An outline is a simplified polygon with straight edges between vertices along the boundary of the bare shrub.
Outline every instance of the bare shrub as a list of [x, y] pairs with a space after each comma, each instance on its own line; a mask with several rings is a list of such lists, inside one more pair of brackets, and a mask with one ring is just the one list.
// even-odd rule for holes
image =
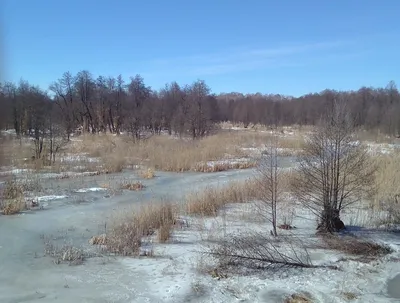
[[186, 196], [186, 212], [191, 215], [212, 216], [216, 216], [222, 207], [229, 203], [243, 203], [248, 202], [259, 197], [259, 191], [256, 183], [252, 178], [244, 181], [231, 182], [226, 186], [219, 188], [208, 187], [203, 190], [204, 191], [192, 193]]
[[129, 182], [127, 181], [120, 184], [120, 189], [124, 189], [134, 191], [139, 191], [144, 189], [145, 187], [142, 183], [138, 181], [136, 182]]
[[354, 140], [353, 136], [355, 131], [354, 122], [349, 115], [344, 102], [335, 102], [332, 109], [327, 113], [318, 130], [310, 136], [304, 149], [304, 155], [299, 157], [298, 166], [292, 184], [292, 192], [297, 199], [317, 216], [319, 220], [318, 231], [323, 232], [333, 232], [345, 228], [344, 224], [340, 219], [341, 210], [359, 201], [363, 198], [370, 198], [373, 193], [373, 189], [376, 166], [371, 163], [366, 150]]
[[143, 237], [151, 236], [158, 231], [159, 242], [164, 242], [169, 239], [175, 219], [175, 212], [171, 203], [158, 202], [160, 203], [151, 203], [143, 205], [129, 213], [119, 216], [112, 222], [111, 227], [106, 237], [107, 249], [113, 252], [124, 255], [136, 255], [140, 253], [140, 249]]
[[347, 236], [341, 237], [334, 235], [323, 235], [322, 238], [324, 244], [324, 248], [326, 248], [340, 251], [350, 255], [369, 257], [377, 257], [388, 254], [392, 251], [389, 247], [373, 242], [352, 236]]
[[313, 268], [317, 267], [312, 264], [307, 250], [297, 239], [282, 236], [278, 239], [269, 237], [264, 234], [252, 232], [245, 235], [243, 234], [239, 236], [231, 235], [225, 237], [216, 244], [210, 248], [209, 254], [216, 258], [221, 268], [240, 267], [244, 267], [254, 269], [274, 269], [274, 270], [291, 267]]

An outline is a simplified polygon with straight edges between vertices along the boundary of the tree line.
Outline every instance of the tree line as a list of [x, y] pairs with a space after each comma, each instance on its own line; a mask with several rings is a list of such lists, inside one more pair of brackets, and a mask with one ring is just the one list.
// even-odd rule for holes
[[345, 91], [325, 90], [319, 93], [312, 93], [298, 97], [277, 95], [229, 93], [213, 94], [209, 86], [202, 80], [198, 80], [187, 86], [172, 82], [157, 91], [145, 84], [144, 79], [139, 75], [126, 80], [121, 76], [116, 77], [93, 76], [90, 72], [83, 70], [74, 75], [68, 72], [64, 73], [61, 78], [53, 82], [47, 92], [23, 80], [18, 83], [0, 83], [0, 128], [15, 129], [18, 136], [27, 135], [39, 138], [45, 133], [64, 135], [68, 140], [70, 134], [78, 131], [91, 133], [106, 132], [118, 134], [123, 131], [128, 132], [138, 140], [144, 132], [157, 134], [164, 131], [182, 136], [189, 135], [194, 139], [203, 137], [214, 131], [218, 122], [224, 121], [241, 122], [247, 127], [251, 124], [261, 124], [274, 126], [301, 125], [315, 125], [329, 106], [337, 100], [341, 100], [347, 103], [350, 114], [358, 126], [371, 130], [377, 130], [392, 136], [400, 136], [400, 94], [393, 80], [384, 88], [375, 88], [363, 87], [356, 91]]

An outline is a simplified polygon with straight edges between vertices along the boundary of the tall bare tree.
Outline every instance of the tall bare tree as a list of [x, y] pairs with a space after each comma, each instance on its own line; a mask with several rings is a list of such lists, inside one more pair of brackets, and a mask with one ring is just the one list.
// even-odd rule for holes
[[262, 157], [259, 163], [256, 180], [258, 181], [258, 185], [260, 192], [261, 202], [258, 206], [261, 215], [271, 222], [272, 228], [271, 234], [276, 237], [277, 235], [277, 211], [278, 201], [281, 195], [280, 180], [280, 173], [278, 167], [278, 145], [277, 138], [273, 137], [267, 146], [267, 149], [262, 153]]
[[318, 230], [322, 232], [335, 232], [345, 227], [340, 218], [340, 211], [372, 193], [376, 168], [371, 162], [365, 149], [354, 140], [355, 126], [347, 108], [345, 99], [333, 102], [314, 133], [308, 138], [304, 153], [299, 159], [295, 177], [292, 183], [292, 191], [294, 195], [302, 204], [313, 212], [319, 218]]

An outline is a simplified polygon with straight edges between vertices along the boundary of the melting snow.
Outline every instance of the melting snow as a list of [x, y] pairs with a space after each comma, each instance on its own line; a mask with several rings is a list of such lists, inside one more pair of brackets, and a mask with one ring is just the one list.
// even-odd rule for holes
[[64, 199], [68, 197], [65, 195], [49, 195], [47, 196], [43, 196], [35, 197], [33, 200], [36, 202], [46, 202], [54, 200]]
[[76, 190], [77, 193], [86, 193], [91, 192], [104, 191], [108, 189], [105, 188], [97, 187], [94, 187], [90, 188], [85, 188]]

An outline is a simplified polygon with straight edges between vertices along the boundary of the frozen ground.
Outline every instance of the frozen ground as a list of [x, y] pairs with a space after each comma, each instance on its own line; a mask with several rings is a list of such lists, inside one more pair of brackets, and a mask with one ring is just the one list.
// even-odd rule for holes
[[[254, 174], [253, 170], [237, 170], [210, 174], [198, 173], [187, 173], [181, 174], [156, 172], [157, 178], [142, 181], [146, 186], [145, 190], [137, 192], [111, 190], [121, 182], [128, 180], [140, 180], [131, 171], [115, 174], [61, 179], [41, 178], [42, 189], [31, 198], [41, 202], [44, 208], [14, 216], [0, 216], [0, 303], [30, 302], [116, 302], [120, 303], [143, 302], [283, 302], [285, 297], [296, 292], [305, 292], [310, 294], [315, 302], [346, 302], [345, 293], [352, 293], [356, 297], [350, 302], [399, 302], [400, 278], [393, 278], [400, 273], [399, 235], [395, 233], [379, 232], [369, 229], [357, 229], [356, 233], [391, 246], [395, 252], [377, 261], [366, 263], [352, 260], [337, 252], [310, 248], [310, 255], [314, 264], [337, 265], [339, 270], [325, 269], [292, 269], [282, 272], [266, 271], [241, 275], [228, 274], [228, 278], [216, 279], [206, 272], [213, 261], [201, 253], [207, 246], [226, 232], [236, 233], [240, 230], [264, 230], [268, 233], [269, 229], [255, 214], [251, 204], [231, 205], [227, 208], [225, 221], [222, 217], [207, 219], [186, 218], [189, 226], [176, 230], [170, 243], [153, 245], [155, 256], [136, 258], [117, 257], [101, 254], [98, 248], [88, 245], [89, 238], [104, 232], [105, 224], [115, 211], [162, 198], [179, 202], [185, 193], [210, 185], [220, 185], [233, 180], [244, 179]], [[70, 244], [93, 253], [82, 265], [55, 264], [51, 257], [44, 256], [44, 238], [56, 245]], [[292, 234], [307, 241], [315, 239], [314, 222], [308, 212], [296, 211], [293, 224], [297, 227]], [[285, 167], [291, 162], [283, 163]]]

